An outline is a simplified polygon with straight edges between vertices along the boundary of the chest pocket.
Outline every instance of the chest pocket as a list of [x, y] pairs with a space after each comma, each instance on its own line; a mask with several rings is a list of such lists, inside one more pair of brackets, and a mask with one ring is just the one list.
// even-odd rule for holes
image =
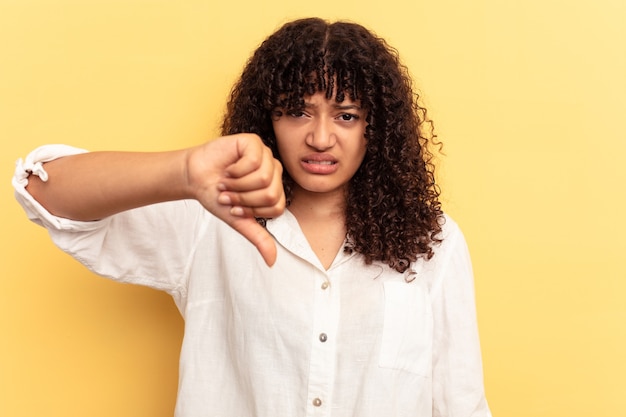
[[432, 369], [433, 318], [429, 295], [426, 288], [417, 281], [410, 283], [402, 281], [389, 281], [384, 283], [384, 323], [379, 361], [379, 367], [408, 371], [426, 377], [431, 377]]

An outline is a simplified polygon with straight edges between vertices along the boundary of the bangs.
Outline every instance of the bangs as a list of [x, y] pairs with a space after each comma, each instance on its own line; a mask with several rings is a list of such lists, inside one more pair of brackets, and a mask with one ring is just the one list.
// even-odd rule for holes
[[323, 93], [327, 99], [335, 98], [338, 103], [342, 102], [347, 98], [353, 101], [359, 100], [362, 95], [357, 85], [358, 76], [355, 69], [339, 68], [322, 60], [315, 68], [304, 68], [294, 71], [298, 74], [308, 74], [302, 77], [302, 82], [283, 82], [290, 77], [286, 73], [284, 76], [278, 75], [275, 79], [275, 83], [274, 96], [270, 98], [270, 108], [280, 107], [285, 108], [302, 108], [304, 105], [304, 98], [319, 93]]
[[335, 102], [342, 102], [347, 98], [354, 101], [362, 99], [363, 85], [358, 82], [366, 77], [362, 69], [358, 68], [350, 57], [341, 56], [326, 49], [326, 45], [318, 45], [317, 49], [299, 50], [299, 55], [307, 58], [302, 60], [292, 59], [277, 68], [273, 75], [268, 98], [266, 109], [271, 110], [277, 107], [294, 109], [304, 107], [304, 97], [319, 93], [323, 93], [327, 99], [335, 98]]

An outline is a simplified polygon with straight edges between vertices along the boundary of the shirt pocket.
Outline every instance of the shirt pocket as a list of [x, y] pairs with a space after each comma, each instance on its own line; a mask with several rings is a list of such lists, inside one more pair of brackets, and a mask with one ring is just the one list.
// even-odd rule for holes
[[432, 373], [433, 318], [429, 295], [427, 289], [415, 281], [411, 283], [392, 281], [384, 282], [384, 320], [379, 361], [379, 367], [408, 371], [426, 377], [430, 377]]

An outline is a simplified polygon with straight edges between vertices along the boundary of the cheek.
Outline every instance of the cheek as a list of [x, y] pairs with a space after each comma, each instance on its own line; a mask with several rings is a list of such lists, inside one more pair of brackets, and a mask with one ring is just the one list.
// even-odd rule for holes
[[278, 154], [279, 159], [287, 172], [292, 175], [293, 170], [298, 164], [297, 158], [295, 158], [296, 153], [293, 148], [293, 143], [290, 143], [290, 141], [280, 140], [277, 135], [276, 142], [276, 147]]
[[280, 128], [279, 126], [278, 129], [275, 122], [274, 124], [274, 128], [275, 146], [281, 159], [284, 156], [285, 152], [284, 147], [285, 149], [285, 144], [284, 133]]
[[359, 157], [359, 158], [361, 162], [364, 158], [367, 152], [367, 142], [365, 138], [363, 136], [359, 142], [356, 153]]
[[277, 135], [276, 136], [276, 148], [281, 159], [282, 161], [289, 153], [289, 147], [286, 141], [282, 138]]

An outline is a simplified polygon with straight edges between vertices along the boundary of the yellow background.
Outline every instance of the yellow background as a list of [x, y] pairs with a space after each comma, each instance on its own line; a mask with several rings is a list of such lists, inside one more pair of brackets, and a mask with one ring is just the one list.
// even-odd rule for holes
[[9, 182], [15, 160], [42, 143], [61, 142], [91, 149], [159, 150], [189, 146], [215, 136], [228, 89], [251, 52], [266, 35], [290, 18], [314, 15], [355, 20], [375, 30], [398, 49], [411, 70], [446, 148], [440, 173], [446, 210], [462, 225], [473, 253], [487, 395], [495, 417], [626, 416], [626, 265], [624, 258], [626, 227], [626, 3], [622, 0], [449, 0], [427, 1], [320, 0], [309, 2], [126, 0], [0, 0], [0, 179], [0, 217], [0, 417], [171, 416], [176, 394], [178, 353], [183, 323], [168, 296], [147, 289], [122, 285], [95, 277], [50, 244], [45, 231], [29, 223], [14, 200]]

